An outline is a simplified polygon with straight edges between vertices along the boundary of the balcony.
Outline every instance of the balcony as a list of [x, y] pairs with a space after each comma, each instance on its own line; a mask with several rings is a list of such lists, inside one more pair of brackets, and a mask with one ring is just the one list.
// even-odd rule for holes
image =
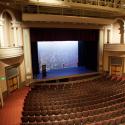
[[104, 47], [104, 51], [115, 52], [125, 52], [125, 44], [105, 44]]
[[125, 14], [124, 10], [125, 10], [124, 4], [125, 3], [120, 0], [116, 0], [113, 2], [109, 0], [110, 1], [102, 0], [56, 0], [56, 2], [54, 3], [49, 3], [49, 0], [48, 2], [43, 0], [43, 2], [41, 1], [36, 2], [34, 1], [36, 0], [31, 0], [35, 2], [31, 2], [24, 4], [22, 11], [24, 15], [25, 13], [30, 14], [32, 13], [37, 14], [49, 14], [56, 15], [71, 16], [88, 17], [92, 17], [109, 18], [115, 18], [119, 15], [120, 16], [124, 16]]
[[[42, 2], [39, 0], [36, 2], [33, 0], [34, 2], [29, 2], [28, 4], [24, 4], [23, 8], [22, 9], [22, 19], [24, 22], [25, 23], [30, 22], [34, 23], [43, 22], [51, 23], [52, 22], [61, 23], [59, 22], [68, 23], [79, 24], [98, 25], [107, 25], [113, 23], [114, 19], [118, 17], [119, 16], [124, 17], [125, 15], [125, 11], [124, 2], [122, 5], [121, 1], [117, 0], [113, 2], [113, 3], [109, 0], [110, 2], [103, 0], [56, 0], [57, 3], [52, 3]], [[32, 25], [29, 26], [32, 27]]]
[[5, 48], [0, 48], [0, 60], [5, 59], [13, 58], [17, 57], [21, 57], [19, 56], [23, 55], [23, 48], [21, 47], [7, 47]]

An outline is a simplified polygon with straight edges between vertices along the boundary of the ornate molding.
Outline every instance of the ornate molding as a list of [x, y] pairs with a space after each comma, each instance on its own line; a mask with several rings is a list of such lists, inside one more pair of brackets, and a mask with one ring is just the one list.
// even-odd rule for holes
[[0, 59], [4, 59], [11, 58], [18, 57], [22, 55], [23, 55], [23, 48], [21, 47], [10, 47], [6, 48], [0, 48]]
[[125, 44], [104, 44], [104, 51], [113, 52], [125, 52]]

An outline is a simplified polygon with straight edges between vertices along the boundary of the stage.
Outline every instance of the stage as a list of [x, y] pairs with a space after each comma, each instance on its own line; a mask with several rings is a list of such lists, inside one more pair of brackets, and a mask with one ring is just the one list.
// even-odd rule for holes
[[84, 67], [73, 67], [69, 68], [57, 69], [50, 70], [46, 72], [46, 76], [44, 78], [42, 75], [42, 73], [41, 73], [37, 75], [37, 79], [41, 80], [39, 79], [46, 79], [57, 78], [61, 77], [59, 78], [64, 77], [66, 77], [79, 75], [88, 73], [92, 73], [94, 71], [91, 71]]

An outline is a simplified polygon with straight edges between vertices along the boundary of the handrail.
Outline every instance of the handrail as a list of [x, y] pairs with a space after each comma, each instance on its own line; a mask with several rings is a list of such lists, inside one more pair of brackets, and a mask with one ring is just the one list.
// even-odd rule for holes
[[[53, 4], [42, 2], [35, 3], [31, 3], [24, 5], [23, 5], [22, 9], [22, 13], [35, 14], [44, 14], [61, 15], [76, 16], [83, 17], [87, 17], [85, 16], [92, 17], [111, 18], [115, 18], [119, 13], [119, 16], [124, 16], [125, 14], [124, 8], [125, 10], [124, 4], [122, 5], [118, 3], [113, 3], [113, 6], [111, 6], [111, 2], [109, 5], [109, 2], [100, 0], [65, 0], [60, 2], [62, 3], [60, 4]], [[94, 4], [92, 3], [96, 1], [98, 1], [97, 4]], [[90, 2], [82, 2], [84, 1], [92, 1]], [[56, 0], [58, 1], [60, 0]], [[105, 4], [102, 4], [103, 3]]]

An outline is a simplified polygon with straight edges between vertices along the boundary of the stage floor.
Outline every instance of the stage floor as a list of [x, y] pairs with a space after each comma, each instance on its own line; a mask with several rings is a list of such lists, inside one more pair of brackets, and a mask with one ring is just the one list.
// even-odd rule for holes
[[46, 72], [46, 77], [42, 77], [42, 73], [41, 73], [37, 75], [37, 79], [44, 79], [55, 78], [69, 76], [83, 74], [91, 72], [93, 72], [89, 70], [84, 67], [71, 67], [73, 68], [68, 68], [58, 69], [50, 70]]

